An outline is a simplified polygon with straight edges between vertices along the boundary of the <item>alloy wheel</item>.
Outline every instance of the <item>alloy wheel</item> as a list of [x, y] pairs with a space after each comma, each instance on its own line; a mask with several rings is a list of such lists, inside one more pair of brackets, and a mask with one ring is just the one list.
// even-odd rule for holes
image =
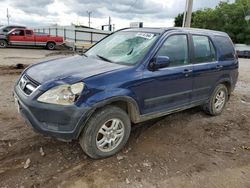
[[107, 121], [102, 125], [97, 134], [96, 139], [96, 145], [98, 149], [104, 152], [109, 152], [115, 149], [121, 142], [123, 140], [125, 128], [123, 122], [119, 119], [115, 118]]
[[218, 111], [219, 111], [223, 108], [226, 101], [226, 94], [224, 90], [219, 90], [216, 95], [214, 102], [214, 106], [217, 112]]

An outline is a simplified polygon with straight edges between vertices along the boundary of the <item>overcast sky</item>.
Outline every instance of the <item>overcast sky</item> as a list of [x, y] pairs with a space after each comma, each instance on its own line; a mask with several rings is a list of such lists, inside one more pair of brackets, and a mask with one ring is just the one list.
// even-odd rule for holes
[[[11, 24], [18, 24], [30, 26], [40, 26], [53, 24], [68, 25], [72, 23], [79, 24], [88, 25], [87, 11], [91, 11], [91, 27], [97, 28], [101, 29], [101, 25], [108, 24], [108, 17], [111, 16], [112, 24], [115, 24], [115, 29], [126, 27], [128, 27], [130, 22], [139, 21], [144, 22], [144, 26], [150, 27], [160, 27], [173, 26], [174, 17], [179, 13], [184, 12], [185, 0], [0, 0], [0, 25], [3, 25], [7, 23], [6, 13], [6, 9], [9, 8], [9, 12], [11, 16], [10, 21]], [[222, 0], [194, 0], [193, 11], [202, 8], [214, 8]]]

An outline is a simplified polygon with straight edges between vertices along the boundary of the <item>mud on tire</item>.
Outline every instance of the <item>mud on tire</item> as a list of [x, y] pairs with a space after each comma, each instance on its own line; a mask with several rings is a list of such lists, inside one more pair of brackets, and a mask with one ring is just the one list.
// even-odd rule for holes
[[214, 90], [212, 94], [209, 99], [208, 103], [203, 106], [203, 110], [208, 114], [214, 116], [221, 114], [225, 106], [227, 101], [228, 101], [228, 91], [227, 87], [223, 84], [219, 84]]
[[80, 144], [85, 153], [92, 158], [96, 159], [103, 158], [111, 156], [115, 154], [123, 148], [127, 141], [129, 137], [131, 129], [131, 123], [128, 115], [125, 111], [120, 108], [115, 106], [109, 105], [97, 111], [89, 120], [84, 128], [83, 132], [80, 136], [79, 141]]

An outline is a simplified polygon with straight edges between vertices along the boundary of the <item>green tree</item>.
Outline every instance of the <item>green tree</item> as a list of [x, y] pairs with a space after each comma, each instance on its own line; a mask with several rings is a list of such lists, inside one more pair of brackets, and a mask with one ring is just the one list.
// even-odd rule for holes
[[[216, 8], [212, 9], [203, 9], [193, 12], [192, 17], [191, 27], [209, 29], [222, 31], [227, 32], [232, 39], [236, 43], [243, 43], [250, 44], [250, 24], [249, 20], [246, 20], [247, 16], [250, 16], [250, 0], [236, 0], [235, 3], [221, 2], [219, 4]], [[182, 26], [183, 14], [179, 14], [175, 19], [175, 26]]]

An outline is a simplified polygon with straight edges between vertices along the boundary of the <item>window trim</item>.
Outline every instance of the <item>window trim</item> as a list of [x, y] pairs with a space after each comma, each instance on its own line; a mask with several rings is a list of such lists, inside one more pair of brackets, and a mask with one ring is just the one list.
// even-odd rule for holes
[[[190, 37], [192, 48], [192, 64], [196, 65], [197, 64], [212, 63], [218, 61], [218, 57], [216, 45], [215, 45], [213, 40], [212, 40], [211, 36], [204, 34], [200, 34], [190, 33]], [[195, 59], [195, 50], [193, 36], [200, 36], [207, 37], [209, 41], [210, 51], [211, 53], [211, 43], [213, 47], [215, 52], [215, 61], [203, 62], [196, 62]]]
[[164, 39], [162, 40], [154, 54], [152, 59], [151, 60], [150, 62], [149, 60], [148, 68], [150, 63], [152, 60], [153, 59], [156, 58], [157, 54], [161, 48], [168, 39], [169, 38], [173, 36], [180, 35], [186, 35], [188, 52], [187, 54], [188, 56], [187, 61], [188, 59], [188, 63], [184, 65], [175, 66], [171, 66], [163, 68], [164, 69], [172, 68], [181, 67], [185, 66], [192, 65], [191, 56], [191, 44], [190, 40], [189, 33], [183, 33], [179, 32], [181, 33], [172, 33], [164, 37]]

